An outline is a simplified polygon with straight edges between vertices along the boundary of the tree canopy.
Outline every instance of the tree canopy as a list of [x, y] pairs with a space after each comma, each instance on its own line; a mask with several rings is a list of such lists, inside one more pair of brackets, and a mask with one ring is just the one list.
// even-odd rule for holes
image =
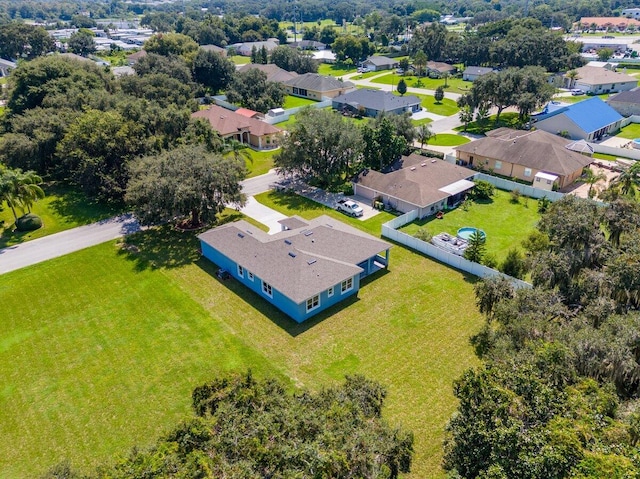
[[640, 249], [638, 245], [640, 205], [633, 200], [619, 199], [605, 206], [569, 195], [546, 208], [538, 227], [524, 245], [529, 254], [523, 265], [529, 269], [535, 287], [516, 289], [504, 278], [485, 279], [475, 286], [478, 307], [487, 319], [485, 326], [471, 341], [484, 361], [482, 366], [466, 372], [455, 384], [454, 392], [460, 403], [448, 426], [445, 447], [445, 466], [454, 477], [469, 478], [599, 478], [605, 475], [621, 478], [636, 475], [640, 465], [637, 451], [640, 411], [636, 398], [640, 390], [640, 360], [638, 354], [640, 319]]
[[266, 113], [269, 109], [281, 107], [284, 103], [285, 93], [284, 87], [279, 83], [267, 81], [267, 75], [263, 72], [257, 69], [251, 69], [245, 72], [237, 72], [230, 84], [226, 92], [227, 99], [231, 102], [258, 112]]
[[[104, 466], [90, 476], [111, 479], [139, 477], [153, 478], [170, 477], [221, 477], [235, 479], [314, 477], [392, 479], [410, 471], [413, 453], [413, 435], [401, 429], [391, 427], [381, 418], [386, 392], [382, 386], [361, 376], [348, 376], [342, 385], [328, 388], [316, 393], [304, 390], [290, 395], [283, 383], [274, 379], [257, 380], [250, 372], [222, 377], [196, 388], [192, 395], [193, 416], [180, 423], [148, 449], [134, 449], [128, 457], [110, 466]], [[65, 478], [72, 479], [81, 477], [63, 463], [52, 469], [43, 479]]]
[[212, 222], [227, 205], [243, 205], [245, 200], [241, 190], [240, 182], [246, 175], [246, 168], [243, 159], [232, 156], [223, 157], [207, 150], [204, 146], [184, 145], [157, 155], [142, 157], [129, 163], [130, 178], [127, 186], [126, 201], [133, 206], [137, 216], [144, 223], [151, 224], [178, 219], [187, 219], [190, 226], [195, 227]]
[[331, 111], [308, 108], [297, 114], [297, 120], [285, 138], [280, 151], [274, 158], [274, 165], [283, 173], [300, 175], [314, 179], [324, 186], [340, 184], [355, 173], [360, 166], [362, 146], [362, 135], [360, 131], [341, 116]]

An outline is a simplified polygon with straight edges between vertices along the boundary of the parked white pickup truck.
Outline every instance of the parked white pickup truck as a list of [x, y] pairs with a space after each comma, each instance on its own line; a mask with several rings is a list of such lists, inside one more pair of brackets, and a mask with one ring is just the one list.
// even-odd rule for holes
[[345, 213], [351, 216], [355, 217], [359, 217], [363, 215], [363, 208], [359, 204], [351, 200], [343, 199], [338, 202], [337, 206], [337, 210]]

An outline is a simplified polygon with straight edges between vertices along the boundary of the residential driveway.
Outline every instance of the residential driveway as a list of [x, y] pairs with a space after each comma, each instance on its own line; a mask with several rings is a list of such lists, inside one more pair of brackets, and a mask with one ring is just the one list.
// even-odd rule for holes
[[281, 225], [277, 222], [288, 217], [258, 202], [253, 196], [249, 196], [247, 199], [246, 205], [240, 210], [243, 214], [269, 227], [269, 234], [274, 234], [282, 230]]
[[139, 223], [132, 214], [126, 214], [88, 225], [79, 227], [10, 247], [0, 250], [0, 274], [12, 271], [89, 247], [127, 235], [141, 230]]
[[[338, 201], [345, 198], [345, 195], [341, 193], [331, 193], [316, 187], [311, 186], [299, 180], [295, 180], [289, 183], [289, 187], [295, 191], [298, 194], [333, 209], [337, 209]], [[365, 198], [354, 196], [348, 198], [358, 202], [363, 209], [363, 216], [356, 219], [363, 221], [372, 217], [378, 214], [379, 210], [374, 209], [371, 205], [369, 200]]]

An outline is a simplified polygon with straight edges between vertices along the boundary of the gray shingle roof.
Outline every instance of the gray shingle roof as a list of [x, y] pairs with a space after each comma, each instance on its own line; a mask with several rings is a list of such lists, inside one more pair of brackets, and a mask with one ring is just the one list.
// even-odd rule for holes
[[399, 169], [388, 173], [382, 173], [372, 170], [360, 174], [355, 182], [377, 191], [394, 197], [420, 207], [424, 207], [450, 196], [450, 194], [439, 190], [460, 180], [467, 179], [474, 176], [475, 172], [469, 169], [448, 163], [438, 159], [428, 158], [414, 154], [407, 157], [403, 155]]
[[469, 66], [464, 70], [463, 75], [482, 75], [490, 73], [494, 70], [493, 69], [488, 67], [470, 66]]
[[623, 103], [640, 104], [640, 88], [635, 88], [628, 91], [624, 91], [610, 97], [606, 101], [607, 103], [618, 102]]
[[252, 273], [295, 302], [300, 303], [324, 290], [358, 274], [363, 271], [358, 264], [390, 248], [390, 244], [358, 230], [327, 216], [321, 216], [312, 220], [307, 221], [308, 225], [273, 235], [269, 235], [243, 220], [217, 227], [199, 235], [200, 239]]
[[363, 89], [359, 89], [348, 93], [337, 96], [333, 101], [339, 104], [348, 104], [353, 106], [362, 107], [378, 111], [391, 111], [416, 105], [420, 105], [420, 99], [414, 96], [398, 96], [391, 93], [379, 90]]
[[454, 148], [458, 151], [462, 151], [479, 156], [511, 163], [561, 176], [566, 176], [590, 164], [593, 159], [570, 150], [566, 147], [571, 141], [542, 130], [526, 131], [500, 128], [487, 133], [487, 138], [482, 138]]
[[246, 72], [252, 69], [256, 69], [264, 72], [267, 76], [267, 81], [271, 81], [275, 82], [284, 83], [289, 80], [298, 76], [297, 72], [289, 72], [281, 68], [274, 64], [245, 64], [238, 68], [238, 72]]
[[365, 63], [368, 62], [376, 66], [382, 66], [393, 65], [398, 63], [398, 61], [384, 56], [371, 56], [365, 60]]
[[355, 85], [349, 81], [345, 82], [329, 76], [325, 76], [314, 73], [307, 73], [302, 75], [301, 75], [284, 82], [285, 84], [290, 86], [308, 90], [320, 92], [351, 88]]

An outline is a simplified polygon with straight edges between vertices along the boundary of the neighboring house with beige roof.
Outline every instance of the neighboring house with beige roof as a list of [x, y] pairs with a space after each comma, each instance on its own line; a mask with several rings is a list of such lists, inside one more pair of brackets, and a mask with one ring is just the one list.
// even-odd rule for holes
[[204, 110], [200, 110], [192, 114], [192, 118], [203, 118], [208, 120], [211, 125], [212, 129], [218, 132], [222, 138], [232, 138], [244, 144], [247, 144], [256, 149], [270, 149], [278, 147], [282, 133], [282, 130], [256, 118], [246, 116], [216, 105], [212, 105]]
[[426, 69], [427, 73], [431, 73], [440, 76], [446, 74], [452, 74], [456, 73], [457, 69], [455, 66], [444, 62], [428, 61], [426, 65]]
[[620, 114], [626, 117], [634, 115], [640, 115], [640, 88], [635, 88], [632, 90], [621, 92], [609, 97], [605, 102]]
[[141, 50], [139, 51], [134, 53], [127, 56], [127, 61], [129, 66], [131, 66], [135, 65], [138, 61], [146, 56], [147, 56], [147, 52], [145, 50]]
[[233, 48], [238, 55], [247, 56], [251, 56], [253, 50], [260, 52], [264, 47], [269, 53], [273, 50], [279, 46], [279, 41], [274, 38], [263, 41], [250, 42], [238, 43], [228, 46], [227, 49]]
[[227, 52], [225, 48], [216, 45], [210, 44], [207, 45], [202, 45], [201, 44], [200, 49], [207, 51], [212, 51], [219, 54], [224, 57], [228, 56], [227, 55]]
[[298, 74], [294, 72], [290, 72], [283, 69], [274, 64], [253, 64], [251, 63], [240, 66], [237, 71], [243, 73], [253, 69], [259, 70], [263, 72], [267, 75], [267, 81], [270, 81], [279, 83], [283, 83], [298, 76]]
[[384, 173], [372, 170], [366, 170], [360, 173], [354, 182], [354, 194], [372, 200], [381, 199], [386, 205], [404, 213], [417, 210], [420, 218], [434, 214], [438, 211], [452, 206], [461, 201], [474, 184], [471, 180], [476, 173], [472, 170], [437, 159], [413, 154], [402, 157], [394, 166], [392, 170]]
[[345, 93], [355, 90], [355, 85], [351, 82], [343, 81], [333, 77], [321, 75], [314, 73], [306, 73], [284, 82], [285, 89], [288, 94], [320, 101], [329, 98], [334, 98]]
[[321, 216], [312, 220], [305, 220], [299, 217], [292, 217], [281, 221], [284, 230], [272, 236], [243, 220], [217, 227], [199, 235], [203, 256], [228, 272], [232, 277], [299, 323], [357, 294], [361, 279], [388, 266], [390, 244], [327, 216]]
[[637, 87], [638, 83], [638, 78], [625, 74], [615, 72], [605, 68], [589, 66], [584, 66], [576, 69], [577, 76], [573, 82], [568, 73], [564, 75], [564, 80], [567, 88], [580, 89], [587, 93], [599, 94], [606, 93], [612, 93], [630, 90]]
[[586, 30], [591, 29], [594, 24], [599, 29], [617, 29], [622, 31], [626, 29], [630, 26], [636, 27], [640, 26], [640, 21], [631, 18], [621, 17], [582, 17], [579, 22], [580, 27]]
[[504, 128], [499, 128], [487, 133], [486, 137], [471, 142], [454, 148], [458, 160], [463, 164], [477, 168], [492, 171], [499, 175], [535, 183], [535, 178], [538, 173], [545, 173], [557, 176], [558, 187], [563, 188], [571, 184], [581, 175], [584, 168], [592, 163], [593, 159], [568, 149], [567, 145], [573, 142], [557, 135], [540, 130], [527, 131]]

